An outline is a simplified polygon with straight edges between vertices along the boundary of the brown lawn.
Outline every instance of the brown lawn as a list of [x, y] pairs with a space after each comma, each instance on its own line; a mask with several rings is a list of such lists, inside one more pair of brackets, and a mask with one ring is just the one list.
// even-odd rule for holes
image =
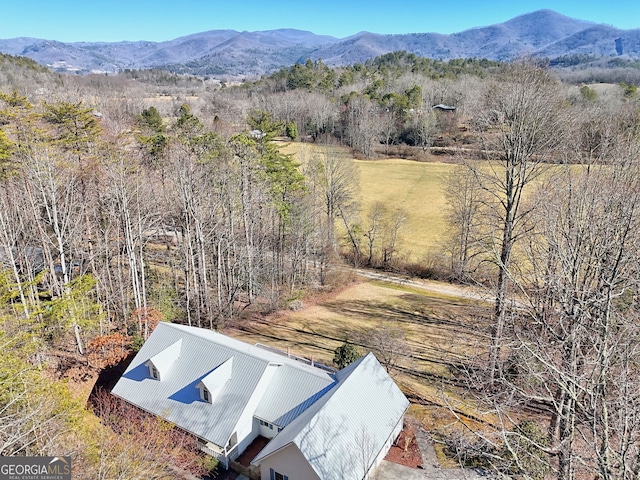
[[360, 344], [361, 353], [365, 353], [368, 349], [361, 338], [366, 331], [385, 325], [402, 328], [406, 336], [409, 355], [402, 359], [399, 369], [390, 371], [412, 403], [409, 413], [420, 421], [428, 431], [445, 434], [460, 425], [459, 420], [475, 425], [474, 417], [490, 423], [496, 419], [480, 413], [483, 409], [466, 397], [463, 385], [454, 374], [453, 366], [471, 362], [474, 356], [484, 353], [487, 340], [487, 329], [483, 319], [491, 314], [488, 305], [477, 300], [454, 297], [412, 287], [377, 281], [362, 281], [357, 279], [339, 292], [315, 302], [308, 302], [298, 311], [284, 310], [264, 318], [257, 316], [225, 332], [249, 343], [261, 343], [332, 366], [333, 352], [345, 339]]

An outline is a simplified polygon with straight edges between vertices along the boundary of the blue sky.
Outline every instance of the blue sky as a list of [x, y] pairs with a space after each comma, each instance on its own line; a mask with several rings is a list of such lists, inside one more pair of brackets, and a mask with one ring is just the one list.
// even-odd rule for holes
[[255, 31], [282, 28], [294, 28], [342, 38], [363, 31], [378, 33], [409, 33], [424, 32], [453, 33], [474, 27], [503, 22], [516, 16], [536, 10], [546, 8], [574, 18], [612, 25], [622, 29], [640, 28], [640, 0], [603, 1], [599, 0], [559, 0], [546, 2], [531, 0], [501, 0], [490, 2], [478, 0], [366, 0], [321, 0], [317, 1], [249, 0], [240, 1], [198, 0], [3, 0], [0, 10], [0, 38], [32, 37], [65, 41], [102, 41], [139, 40], [162, 41], [209, 30], [224, 29]]

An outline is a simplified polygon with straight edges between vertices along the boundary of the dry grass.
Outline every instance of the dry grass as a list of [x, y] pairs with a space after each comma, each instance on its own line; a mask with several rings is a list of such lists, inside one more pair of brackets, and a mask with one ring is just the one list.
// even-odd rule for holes
[[[391, 374], [412, 403], [408, 413], [418, 419], [436, 439], [473, 431], [491, 430], [501, 422], [493, 411], [474, 396], [457, 368], [469, 366], [486, 355], [490, 339], [491, 304], [477, 295], [456, 295], [456, 286], [430, 282], [428, 291], [415, 280], [403, 283], [375, 280], [364, 281], [351, 279], [351, 283], [338, 293], [313, 301], [306, 300], [303, 308], [297, 311], [281, 311], [266, 318], [258, 316], [241, 322], [238, 329], [230, 328], [228, 334], [251, 343], [262, 343], [331, 366], [334, 351], [345, 339], [360, 345], [362, 354], [368, 351], [365, 332], [383, 326], [402, 329], [406, 337], [408, 354]], [[360, 198], [363, 220], [377, 201], [391, 207], [399, 206], [406, 212], [407, 220], [398, 246], [404, 261], [422, 262], [439, 253], [446, 229], [443, 178], [457, 166], [449, 163], [387, 159], [383, 160], [354, 160], [359, 174]], [[319, 145], [281, 142], [281, 152], [292, 154], [302, 163], [321, 153], [325, 147]], [[446, 458], [444, 444], [436, 443], [436, 451], [443, 467], [457, 467], [455, 461]]]
[[487, 305], [477, 301], [462, 299], [409, 287], [376, 282], [355, 282], [333, 296], [314, 304], [309, 304], [297, 311], [281, 311], [265, 319], [257, 318], [242, 323], [240, 329], [230, 329], [228, 333], [237, 338], [252, 343], [263, 343], [331, 366], [334, 351], [345, 339], [360, 344], [362, 353], [367, 351], [361, 339], [365, 331], [383, 325], [401, 328], [405, 334], [410, 355], [402, 360], [401, 369], [391, 372], [397, 382], [413, 403], [411, 411], [430, 431], [444, 435], [454, 428], [460, 428], [459, 417], [469, 424], [476, 424], [475, 417], [490, 423], [495, 420], [478, 412], [482, 410], [465, 396], [465, 389], [452, 372], [452, 366], [464, 364], [476, 355], [484, 352], [486, 341], [484, 337], [485, 326], [481, 318], [487, 311]]
[[[359, 192], [359, 200], [361, 207], [361, 222], [367, 224], [367, 216], [376, 202], [381, 202], [391, 209], [400, 208], [406, 215], [406, 221], [400, 232], [398, 244], [398, 252], [403, 261], [427, 264], [442, 253], [447, 231], [446, 211], [447, 205], [444, 190], [446, 176], [457, 168], [458, 164], [438, 161], [438, 157], [429, 156], [429, 161], [423, 162], [399, 159], [363, 160], [354, 159], [358, 174]], [[281, 152], [294, 155], [301, 164], [315, 155], [320, 155], [325, 148], [340, 149], [345, 155], [350, 155], [349, 149], [333, 146], [329, 147], [306, 143], [280, 142]], [[540, 178], [532, 182], [526, 189], [525, 197], [531, 192], [560, 167], [551, 166]], [[443, 160], [451, 160], [450, 156], [443, 156]]]
[[[233, 331], [232, 335], [249, 342], [261, 342], [331, 366], [334, 350], [346, 339], [356, 344], [367, 330], [384, 325], [401, 328], [406, 336], [410, 356], [403, 360], [400, 371], [394, 372], [394, 378], [413, 403], [410, 413], [419, 419], [430, 431], [444, 435], [460, 427], [461, 420], [474, 429], [481, 429], [498, 421], [466, 395], [466, 386], [454, 374], [455, 367], [467, 364], [477, 357], [484, 355], [489, 342], [488, 329], [483, 319], [490, 317], [490, 306], [485, 302], [413, 287], [377, 281], [353, 283], [337, 295], [314, 304], [306, 305], [302, 310], [280, 312], [265, 319], [256, 319], [243, 325], [243, 330]], [[359, 175], [360, 197], [363, 219], [376, 202], [401, 207], [406, 213], [407, 219], [399, 246], [402, 256], [409, 261], [420, 262], [439, 252], [446, 231], [443, 178], [457, 166], [449, 163], [387, 159], [383, 160], [355, 160]], [[312, 144], [283, 143], [282, 152], [294, 154], [302, 162], [321, 152], [324, 147]]]
[[454, 169], [456, 165], [441, 163], [424, 163], [407, 160], [390, 160], [356, 161], [360, 179], [361, 200], [364, 216], [377, 201], [389, 206], [401, 208], [405, 212], [407, 220], [401, 232], [400, 250], [411, 261], [420, 261], [437, 252], [445, 236], [446, 228], [446, 201], [443, 190], [443, 177]]
[[[437, 162], [421, 162], [397, 159], [385, 159], [383, 160], [355, 160], [358, 176], [363, 221], [366, 221], [367, 214], [376, 202], [381, 202], [392, 208], [399, 207], [406, 213], [407, 220], [401, 231], [399, 247], [402, 254], [408, 261], [421, 261], [436, 253], [444, 237], [446, 228], [445, 214], [446, 202], [442, 188], [444, 176], [455, 168], [453, 164]], [[279, 142], [282, 153], [291, 154], [301, 163], [321, 153], [326, 146], [304, 143]], [[343, 152], [349, 156], [349, 150], [342, 147]]]

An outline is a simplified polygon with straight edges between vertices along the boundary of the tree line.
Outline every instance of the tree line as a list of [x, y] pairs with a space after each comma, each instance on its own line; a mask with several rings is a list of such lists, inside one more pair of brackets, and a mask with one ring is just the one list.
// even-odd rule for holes
[[[284, 128], [265, 111], [252, 111], [237, 132], [228, 136], [206, 126], [185, 103], [167, 120], [153, 107], [146, 108], [124, 122], [112, 120], [80, 101], [31, 102], [16, 92], [0, 94], [0, 294], [0, 338], [5, 354], [0, 362], [0, 452], [4, 455], [48, 454], [60, 448], [65, 439], [75, 445], [87, 434], [86, 445], [77, 448], [73, 461], [102, 478], [172, 478], [171, 467], [189, 464], [203, 473], [192, 442], [152, 419], [134, 417], [127, 409], [127, 419], [116, 418], [124, 407], [110, 404], [106, 396], [97, 397], [97, 408], [107, 429], [88, 428], [83, 422], [91, 422], [84, 405], [66, 399], [66, 386], [60, 381], [48, 386], [41, 369], [63, 376], [114, 366], [140, 345], [160, 319], [215, 329], [221, 328], [248, 307], [271, 311], [304, 289], [321, 288], [328, 283], [330, 261], [338, 249], [331, 216], [352, 201], [353, 188], [344, 178], [351, 160], [336, 153], [308, 158], [303, 165], [278, 151], [272, 139]], [[126, 450], [128, 441], [137, 441], [137, 447]]]
[[[283, 126], [262, 110], [250, 113], [245, 131], [226, 137], [206, 127], [186, 104], [180, 107], [173, 122], [166, 126], [155, 107], [144, 109], [130, 124], [106, 127], [93, 110], [80, 103], [59, 102], [34, 105], [18, 94], [2, 94], [2, 210], [1, 225], [3, 266], [11, 273], [16, 301], [22, 316], [42, 315], [41, 301], [70, 297], [91, 278], [93, 297], [83, 290], [82, 296], [94, 300], [109, 323], [125, 327], [133, 314], [140, 330], [150, 309], [162, 310], [165, 317], [176, 317], [171, 312], [177, 308], [189, 324], [218, 329], [240, 309], [260, 298], [277, 307], [279, 299], [321, 279], [329, 251], [336, 247], [330, 224], [352, 199], [353, 186], [344, 182], [347, 159], [330, 154], [308, 159], [304, 166], [278, 151], [272, 140]], [[91, 325], [95, 331], [108, 332], [107, 323]], [[64, 332], [65, 328], [53, 322], [52, 331]]]
[[585, 91], [569, 103], [563, 86], [546, 71], [526, 62], [513, 64], [487, 86], [475, 118], [482, 145], [482, 162], [465, 160], [449, 179], [448, 194], [450, 210], [452, 269], [465, 280], [484, 285], [495, 300], [486, 352], [469, 372], [470, 385], [476, 384], [484, 400], [493, 405], [501, 427], [455, 445], [455, 450], [470, 461], [501, 472], [529, 478], [636, 478], [640, 467], [640, 424], [638, 420], [638, 352], [639, 222], [640, 109], [637, 100], [628, 99], [614, 108]]

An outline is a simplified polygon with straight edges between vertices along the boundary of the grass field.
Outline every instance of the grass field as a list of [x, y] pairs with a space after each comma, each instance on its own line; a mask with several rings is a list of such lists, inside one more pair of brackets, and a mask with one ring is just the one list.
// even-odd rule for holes
[[[496, 419], [470, 398], [462, 378], [457, 378], [456, 367], [473, 363], [473, 359], [486, 354], [491, 334], [485, 319], [491, 318], [491, 305], [481, 301], [389, 281], [364, 280], [342, 270], [334, 274], [348, 276], [339, 283], [348, 285], [340, 291], [309, 301], [298, 311], [281, 311], [265, 318], [258, 316], [240, 323], [241, 328], [230, 327], [230, 335], [252, 343], [262, 343], [331, 366], [335, 349], [346, 339], [360, 345], [362, 354], [371, 349], [364, 334], [368, 330], [386, 326], [402, 329], [406, 337], [406, 355], [392, 375], [412, 402], [410, 413], [438, 438], [442, 438], [461, 426], [460, 419], [472, 427], [483, 428], [483, 424], [496, 424]], [[406, 212], [407, 222], [401, 234], [400, 254], [410, 261], [421, 261], [438, 253], [446, 232], [443, 177], [455, 168], [454, 164], [393, 159], [377, 160], [355, 160], [359, 177], [360, 198], [363, 219], [376, 201], [401, 208]], [[283, 143], [283, 153], [293, 153], [301, 163], [320, 152], [323, 146], [296, 143]]]
[[228, 334], [250, 343], [262, 343], [331, 366], [334, 350], [346, 339], [359, 345], [362, 354], [370, 350], [362, 334], [371, 329], [385, 325], [402, 329], [406, 337], [406, 356], [401, 360], [399, 368], [390, 372], [412, 402], [410, 414], [419, 419], [427, 429], [435, 434], [445, 436], [454, 429], [462, 427], [457, 418], [462, 418], [467, 425], [475, 424], [477, 417], [490, 424], [494, 419], [478, 412], [482, 410], [464, 395], [465, 389], [453, 372], [452, 367], [468, 363], [474, 356], [485, 353], [488, 333], [483, 319], [490, 310], [490, 306], [477, 300], [465, 299], [418, 288], [385, 281], [365, 281], [351, 276], [350, 282], [342, 290], [307, 303], [302, 309], [280, 311], [265, 318], [259, 316], [240, 322], [238, 328], [229, 327]]
[[405, 212], [407, 220], [401, 231], [399, 247], [401, 255], [412, 261], [422, 261], [438, 252], [445, 236], [446, 228], [445, 213], [446, 203], [443, 191], [443, 177], [455, 167], [455, 165], [442, 163], [425, 163], [406, 160], [391, 159], [385, 160], [356, 161], [359, 174], [362, 211], [368, 212], [374, 204], [379, 201], [389, 206], [401, 208]]
[[[376, 202], [382, 202], [391, 208], [400, 207], [406, 214], [407, 220], [400, 233], [399, 254], [410, 261], [422, 261], [438, 252], [445, 236], [446, 224], [444, 215], [446, 203], [443, 191], [443, 177], [455, 168], [455, 164], [436, 162], [421, 162], [397, 159], [385, 159], [381, 160], [355, 160], [359, 179], [360, 200], [363, 220]], [[319, 145], [302, 143], [282, 143], [282, 153], [294, 154], [300, 162], [320, 152], [324, 147]]]

